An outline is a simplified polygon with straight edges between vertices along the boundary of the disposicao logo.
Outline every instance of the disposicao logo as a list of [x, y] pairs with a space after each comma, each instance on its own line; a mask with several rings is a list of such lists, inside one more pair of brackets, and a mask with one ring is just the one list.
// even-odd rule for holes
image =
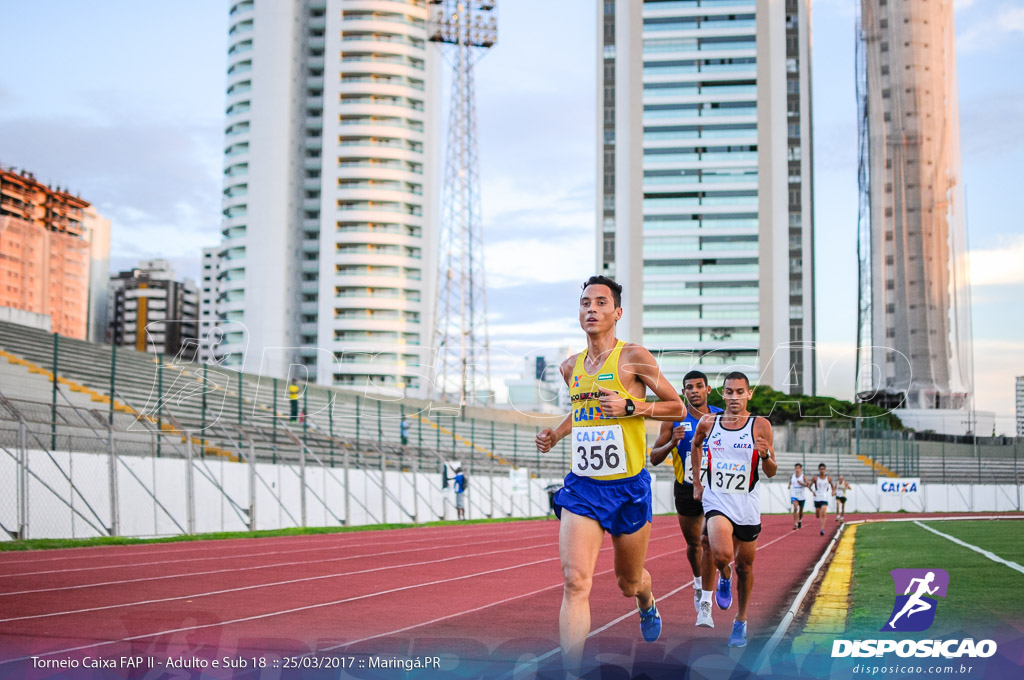
[[943, 569], [895, 569], [890, 572], [897, 593], [892, 612], [887, 623], [880, 631], [920, 632], [928, 629], [934, 621], [938, 601], [931, 596], [945, 597], [949, 582], [949, 574]]
[[[896, 569], [889, 571], [894, 583], [896, 595], [892, 610], [880, 632], [920, 632], [928, 629], [934, 623], [938, 602], [935, 597], [945, 597], [949, 584], [949, 575], [945, 570], [934, 568], [930, 569]], [[953, 639], [941, 640], [834, 640], [831, 657], [880, 657], [891, 652], [901, 657], [987, 658], [993, 656], [997, 650], [997, 644], [990, 639], [977, 642], [969, 638], [962, 640]]]

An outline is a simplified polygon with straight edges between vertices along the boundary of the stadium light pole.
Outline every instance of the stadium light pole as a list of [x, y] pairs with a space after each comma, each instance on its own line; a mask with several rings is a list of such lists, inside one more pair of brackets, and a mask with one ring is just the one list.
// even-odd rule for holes
[[483, 397], [486, 404], [493, 402], [490, 379], [489, 339], [486, 316], [486, 289], [484, 273], [473, 66], [475, 62], [497, 41], [496, 0], [430, 0], [429, 41], [444, 45], [453, 68], [442, 213], [438, 291], [435, 303], [435, 342], [434, 389], [442, 401], [457, 402], [460, 406]]

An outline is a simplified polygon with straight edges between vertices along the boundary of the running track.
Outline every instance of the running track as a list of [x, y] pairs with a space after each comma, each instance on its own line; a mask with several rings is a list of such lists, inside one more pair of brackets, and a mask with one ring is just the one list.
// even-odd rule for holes
[[[299, 654], [402, 657], [442, 655], [450, 677], [493, 677], [516, 662], [540, 657], [540, 669], [557, 667], [557, 617], [562, 593], [555, 520], [291, 537], [86, 548], [27, 553], [0, 553], [0, 677], [21, 676], [33, 654], [48, 659], [129, 656], [207, 658], [263, 656], [270, 659]], [[716, 629], [695, 629], [691, 574], [675, 516], [655, 517], [647, 560], [665, 626], [661, 640], [651, 645], [641, 641], [634, 603], [619, 595], [612, 569], [610, 538], [599, 556], [591, 602], [593, 631], [585, 654], [632, 670], [634, 664], [679, 669], [679, 665], [702, 655], [722, 655], [735, 610], [715, 612]], [[811, 515], [801, 531], [792, 531], [789, 516], [764, 516], [755, 569], [755, 584], [749, 614], [750, 647], [731, 654], [749, 665], [789, 605], [837, 527], [830, 516], [827, 536], [819, 536]], [[122, 670], [103, 677], [154, 677]], [[373, 675], [352, 672], [354, 677], [400, 677], [400, 671]], [[229, 677], [208, 671], [203, 677]]]

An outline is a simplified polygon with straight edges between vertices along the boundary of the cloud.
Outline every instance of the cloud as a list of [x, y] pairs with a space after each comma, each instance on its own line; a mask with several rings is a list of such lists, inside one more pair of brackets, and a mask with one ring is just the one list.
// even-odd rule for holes
[[1014, 412], [1015, 398], [1015, 376], [1024, 373], [1024, 342], [1020, 341], [989, 339], [981, 339], [974, 342], [975, 372], [975, 406], [977, 410], [994, 412], [998, 414], [1010, 414]]
[[593, 273], [594, 254], [592, 238], [584, 240], [575, 235], [556, 235], [546, 239], [532, 238], [521, 240], [514, 239], [492, 242], [485, 246], [485, 264], [488, 288], [499, 288], [515, 286], [530, 282], [544, 283], [573, 282], [583, 281]]
[[64, 187], [90, 201], [101, 214], [112, 221], [111, 260], [190, 256], [196, 259], [194, 270], [179, 273], [193, 276], [198, 270], [199, 248], [219, 241], [221, 137], [220, 124], [200, 124], [139, 118], [96, 120], [55, 118], [20, 118], [0, 120], [0, 138], [4, 139], [3, 163], [29, 169], [43, 182]]
[[1002, 5], [997, 11], [986, 13], [985, 18], [976, 22], [957, 36], [956, 41], [956, 48], [959, 53], [967, 53], [994, 49], [1003, 43], [1005, 39], [1019, 39], [1024, 33], [1024, 7]]
[[1024, 92], [1016, 91], [1002, 91], [1000, 92], [987, 92], [981, 96], [962, 103], [960, 118], [963, 156], [978, 159], [990, 160], [995, 157], [1005, 155], [1019, 149], [1024, 142], [1024, 130], [1019, 123], [1024, 117]]
[[970, 272], [970, 279], [973, 286], [985, 286], [1015, 284], [1024, 284], [1024, 269], [1020, 265], [1024, 260], [1024, 235], [1015, 235], [1004, 247], [984, 250], [973, 250], [969, 252]]

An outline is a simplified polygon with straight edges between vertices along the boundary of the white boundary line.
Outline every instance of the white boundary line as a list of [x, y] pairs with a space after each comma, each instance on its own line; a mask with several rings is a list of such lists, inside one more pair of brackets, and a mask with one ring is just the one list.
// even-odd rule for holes
[[[559, 559], [558, 555], [548, 558], [466, 575], [406, 586], [325, 603], [319, 603], [211, 624], [157, 632], [68, 649], [36, 654], [40, 657], [73, 651], [168, 634], [266, 618], [327, 606], [355, 601], [392, 593], [516, 569]], [[113, 609], [224, 594], [233, 592], [333, 578], [450, 561], [463, 558], [506, 553], [511, 551], [504, 550], [457, 556], [436, 560], [390, 566], [345, 573], [339, 573], [280, 582], [259, 584], [217, 591], [138, 602], [104, 606], [71, 611], [0, 619], [0, 623]], [[515, 549], [519, 551], [539, 547], [551, 547], [547, 543]], [[0, 665], [29, 658], [25, 657], [21, 659], [2, 660]], [[674, 537], [666, 536], [654, 541], [668, 540]], [[611, 545], [600, 552], [612, 550]]]
[[976, 520], [998, 520], [1002, 519], [1019, 520], [1024, 520], [1024, 515], [992, 515], [976, 516], [961, 516], [926, 518], [919, 517], [903, 518], [887, 518], [856, 520], [842, 523], [837, 533], [810, 574], [774, 633], [766, 644], [752, 667], [752, 671], [756, 674], [763, 672], [763, 667], [768, 663], [770, 656], [781, 641], [799, 609], [806, 594], [817, 575], [822, 565], [830, 554], [848, 525], [889, 522], [918, 522], [922, 519], [929, 521]]
[[454, 577], [400, 587], [337, 600], [298, 607], [224, 621], [148, 633], [128, 637], [117, 640], [111, 640], [41, 653], [12, 659], [0, 660], [0, 666], [11, 663], [28, 660], [35, 657], [39, 658], [100, 647], [121, 642], [130, 642], [153, 637], [197, 630], [263, 619], [281, 615], [327, 607], [418, 588], [442, 584], [521, 568], [560, 559], [556, 556], [530, 562]]
[[[309, 534], [298, 534], [290, 536], [218, 538], [172, 541], [152, 543], [91, 546], [4, 552], [0, 553], [0, 568], [8, 566], [89, 559], [105, 560], [114, 557], [131, 557], [140, 558], [161, 554], [173, 554], [235, 550], [247, 550], [254, 547], [301, 546], [320, 544], [319, 548], [340, 548], [355, 547], [352, 543], [361, 540], [367, 540], [383, 532], [398, 532], [402, 534], [394, 543], [405, 543], [435, 540], [454, 525], [433, 527], [412, 527], [396, 529], [380, 529]], [[523, 531], [507, 532], [510, 537], [538, 527], [531, 526], [543, 520], [524, 520], [508, 524], [532, 525], [519, 527]], [[408, 540], [407, 532], [414, 531], [419, 538]], [[486, 525], [482, 523], [462, 528], [472, 528]], [[54, 555], [50, 557], [39, 557], [40, 553]], [[11, 559], [28, 555], [28, 559]], [[378, 543], [371, 542], [358, 545], [374, 545]]]
[[[276, 563], [243, 567], [236, 567], [195, 572], [187, 572], [148, 577], [44, 588], [0, 593], [0, 598], [19, 595], [82, 589], [96, 587], [200, 576], [205, 576], [223, 573], [234, 573], [266, 569], [335, 562], [366, 558], [375, 558], [392, 555], [437, 550], [450, 550], [450, 546], [431, 546], [393, 551], [361, 554], [330, 558]], [[481, 545], [506, 542], [507, 536], [496, 539], [461, 544], [463, 546]], [[542, 538], [544, 533], [520, 538], [533, 539]], [[280, 553], [265, 553], [266, 556]], [[161, 562], [156, 564], [166, 564]]]
[[[507, 548], [497, 550], [460, 555], [437, 559], [353, 571], [262, 583], [232, 588], [153, 599], [78, 609], [21, 616], [0, 619], [0, 623], [29, 620], [71, 615], [184, 600], [188, 600], [258, 589], [312, 582], [398, 569], [450, 562], [461, 559], [509, 553]], [[550, 547], [550, 543], [541, 543], [517, 548], [517, 551], [522, 551]]]
[[800, 607], [803, 600], [826, 560], [831, 554], [845, 530], [847, 523], [843, 522], [807, 578], [774, 632], [765, 645], [752, 667], [752, 671], [758, 675], [761, 671], [762, 665], [766, 663], [771, 654], [782, 639]]
[[993, 561], [1004, 565], [1021, 573], [1024, 573], [1024, 567], [1017, 563], [1004, 559], [993, 553], [968, 543], [923, 524], [919, 521], [915, 521], [914, 524], [930, 532], [947, 539], [957, 544], [980, 554]]
[[[203, 561], [238, 559], [253, 557], [262, 557], [270, 555], [280, 555], [322, 551], [339, 551], [363, 547], [379, 547], [382, 543], [378, 541], [345, 544], [333, 543], [325, 546], [307, 547], [290, 550], [265, 551], [180, 559], [165, 559], [147, 562], [108, 564], [95, 566], [0, 574], [0, 579], [19, 577], [82, 572], [145, 566], [154, 566], [163, 565], [169, 562], [179, 563]], [[431, 542], [435, 548], [441, 548], [446, 546], [437, 546], [437, 537], [426, 537], [405, 541], [390, 541], [391, 546]], [[507, 540], [511, 538], [535, 538], [547, 535], [547, 531], [528, 536], [519, 536], [520, 532], [494, 540]]]

